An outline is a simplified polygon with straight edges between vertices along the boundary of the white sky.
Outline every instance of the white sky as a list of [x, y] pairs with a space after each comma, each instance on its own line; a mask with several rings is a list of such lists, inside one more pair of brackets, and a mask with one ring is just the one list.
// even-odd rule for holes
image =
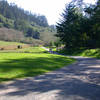
[[[14, 3], [18, 5], [19, 7], [24, 8], [24, 9], [32, 12], [32, 13], [41, 14], [46, 16], [48, 20], [48, 22], [51, 26], [51, 24], [57, 24], [55, 23], [59, 20], [60, 16], [61, 12], [62, 14], [64, 7], [65, 9], [65, 4], [69, 2], [70, 1], [72, 0], [6, 0], [10, 3]], [[88, 3], [92, 3], [93, 1], [97, 1], [95, 0], [83, 0], [86, 1]]]

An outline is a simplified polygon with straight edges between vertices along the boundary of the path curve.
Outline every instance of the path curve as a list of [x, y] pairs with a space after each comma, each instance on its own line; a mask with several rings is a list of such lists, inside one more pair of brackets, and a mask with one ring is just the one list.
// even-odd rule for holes
[[8, 82], [4, 84], [0, 84], [0, 100], [100, 100], [100, 59], [89, 58], [79, 57], [73, 57], [75, 58], [79, 61], [76, 63], [63, 68], [56, 71], [51, 72], [43, 75], [38, 76], [33, 78], [33, 77], [20, 80], [16, 80]]
[[47, 50], [45, 51], [49, 51], [49, 48], [43, 47], [40, 48]]

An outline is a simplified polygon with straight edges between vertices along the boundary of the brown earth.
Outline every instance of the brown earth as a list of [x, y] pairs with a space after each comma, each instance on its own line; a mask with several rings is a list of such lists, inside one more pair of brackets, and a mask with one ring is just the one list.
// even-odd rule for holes
[[0, 46], [0, 50], [14, 50], [18, 49], [18, 46], [20, 46], [22, 48], [26, 48], [30, 47], [30, 45], [9, 45], [7, 46]]

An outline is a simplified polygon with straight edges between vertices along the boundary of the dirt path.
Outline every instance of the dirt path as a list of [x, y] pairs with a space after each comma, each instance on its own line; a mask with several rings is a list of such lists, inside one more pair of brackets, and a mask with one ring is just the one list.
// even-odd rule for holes
[[47, 51], [49, 51], [49, 48], [44, 47], [40, 47], [46, 50]]
[[75, 57], [73, 58], [75, 58], [79, 61], [76, 63], [53, 72], [48, 73], [44, 75], [42, 75], [32, 78], [28, 78], [21, 80], [17, 80], [4, 84], [0, 84], [0, 100], [100, 100], [100, 60], [95, 59], [91, 58]]

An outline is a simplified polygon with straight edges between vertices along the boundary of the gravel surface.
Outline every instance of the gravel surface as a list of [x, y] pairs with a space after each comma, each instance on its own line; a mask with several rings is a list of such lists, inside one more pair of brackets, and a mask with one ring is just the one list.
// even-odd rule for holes
[[100, 100], [100, 59], [89, 58], [79, 57], [72, 57], [75, 58], [79, 61], [77, 63], [73, 64], [58, 70], [35, 77], [31, 77], [29, 78], [16, 80], [0, 84], [0, 100]]

